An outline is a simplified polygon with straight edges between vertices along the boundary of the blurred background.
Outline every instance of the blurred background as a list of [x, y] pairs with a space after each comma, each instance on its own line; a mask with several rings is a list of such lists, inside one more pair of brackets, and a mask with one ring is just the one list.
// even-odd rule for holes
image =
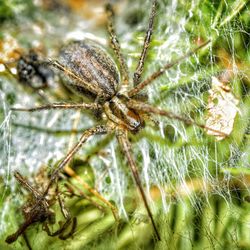
[[[104, 7], [106, 1], [70, 0], [25, 0], [0, 0], [0, 184], [1, 193], [0, 204], [0, 249], [196, 249], [250, 249], [250, 94], [250, 34], [250, 0], [234, 0], [206, 1], [158, 0], [153, 37], [146, 60], [143, 80], [162, 66], [211, 38], [211, 43], [196, 54], [172, 68], [147, 88], [150, 103], [228, 134], [223, 137], [176, 120], [158, 117], [159, 125], [148, 124], [139, 134], [129, 136], [133, 146], [133, 153], [162, 241], [156, 240], [148, 217], [124, 158], [113, 136], [96, 136], [85, 145], [60, 177], [59, 188], [63, 202], [73, 217], [77, 217], [77, 226], [72, 236], [62, 241], [58, 236], [50, 237], [43, 229], [42, 223], [33, 224], [12, 244], [5, 243], [6, 237], [14, 233], [25, 220], [23, 213], [32, 201], [32, 196], [15, 179], [13, 174], [17, 169], [39, 192], [45, 187], [51, 172], [76, 141], [84, 130], [99, 122], [90, 112], [70, 110], [49, 110], [31, 113], [10, 111], [10, 107], [31, 107], [52, 102], [82, 102], [81, 98], [73, 93], [67, 86], [67, 80], [64, 75], [43, 63], [48, 58], [58, 58], [60, 48], [72, 40], [90, 39], [101, 45], [115, 59], [109, 44]], [[151, 1], [112, 0], [116, 16], [115, 25], [120, 44], [132, 77], [140, 55], [151, 7]], [[50, 208], [55, 214], [55, 223], [48, 226], [54, 231], [61, 227], [59, 222], [64, 220], [53, 189], [50, 194], [51, 203]]]

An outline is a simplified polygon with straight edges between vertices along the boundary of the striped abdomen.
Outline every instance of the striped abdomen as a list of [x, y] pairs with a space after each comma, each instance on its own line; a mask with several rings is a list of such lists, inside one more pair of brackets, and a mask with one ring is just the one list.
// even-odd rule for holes
[[66, 69], [78, 77], [74, 77], [68, 76], [71, 78], [70, 85], [78, 94], [90, 96], [95, 98], [97, 97], [101, 97], [105, 100], [109, 100], [116, 94], [119, 82], [119, 75], [118, 70], [114, 62], [108, 54], [99, 46], [88, 40], [83, 41], [74, 41], [63, 47], [61, 51], [59, 60], [61, 64], [67, 68]]

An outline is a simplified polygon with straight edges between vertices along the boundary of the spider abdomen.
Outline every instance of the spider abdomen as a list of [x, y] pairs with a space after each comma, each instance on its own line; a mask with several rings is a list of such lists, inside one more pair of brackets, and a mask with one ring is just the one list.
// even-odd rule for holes
[[71, 79], [74, 78], [69, 84], [78, 94], [88, 96], [95, 97], [101, 97], [105, 100], [111, 99], [115, 95], [117, 91], [119, 80], [119, 73], [117, 68], [114, 62], [111, 58], [101, 47], [97, 45], [93, 42], [88, 40], [82, 41], [75, 41], [70, 43], [62, 48], [60, 55], [59, 61], [64, 66], [72, 73], [78, 77], [71, 77], [72, 74], [68, 74]]

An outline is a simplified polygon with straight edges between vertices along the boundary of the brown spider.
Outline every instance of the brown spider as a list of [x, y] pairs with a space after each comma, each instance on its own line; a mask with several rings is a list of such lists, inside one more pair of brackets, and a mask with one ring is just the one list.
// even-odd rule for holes
[[[20, 235], [24, 234], [25, 230], [31, 225], [37, 222], [43, 222], [43, 230], [45, 230], [49, 236], [59, 236], [60, 239], [64, 240], [70, 237], [74, 233], [76, 226], [76, 218], [71, 218], [71, 217], [68, 211], [65, 207], [61, 199], [59, 194], [57, 194], [61, 209], [62, 213], [66, 220], [57, 231], [53, 232], [50, 231], [49, 224], [55, 224], [55, 214], [50, 208], [54, 201], [54, 199], [48, 199], [44, 194], [40, 192], [31, 185], [19, 172], [15, 172], [14, 175], [17, 181], [27, 190], [32, 194], [32, 202], [25, 206], [23, 210], [25, 221], [21, 224], [16, 232], [8, 236], [5, 241], [10, 244], [17, 240]], [[71, 224], [71, 230], [66, 234], [65, 232]]]
[[194, 124], [204, 129], [213, 130], [203, 125], [161, 109], [152, 106], [142, 101], [140, 92], [157, 78], [163, 75], [166, 70], [177, 64], [182, 60], [190, 56], [209, 43], [208, 41], [172, 62], [168, 63], [146, 79], [141, 82], [141, 77], [148, 48], [150, 44], [153, 28], [154, 19], [156, 12], [156, 4], [157, 0], [152, 0], [152, 7], [150, 15], [148, 28], [145, 36], [143, 48], [132, 81], [129, 77], [128, 69], [117, 38], [114, 26], [114, 12], [111, 4], [106, 4], [106, 11], [108, 18], [108, 30], [110, 37], [112, 48], [118, 60], [121, 76], [121, 80], [119, 77], [119, 72], [114, 62], [111, 58], [100, 46], [93, 42], [88, 40], [71, 42], [62, 49], [60, 54], [59, 61], [55, 60], [48, 60], [49, 64], [63, 72], [70, 80], [68, 84], [73, 90], [84, 97], [88, 97], [91, 101], [90, 103], [81, 103], [77, 104], [59, 103], [50, 104], [32, 108], [19, 108], [14, 110], [31, 112], [48, 109], [89, 109], [100, 115], [100, 124], [86, 130], [82, 135], [79, 140], [59, 164], [52, 174], [46, 189], [34, 206], [41, 207], [45, 201], [45, 197], [52, 185], [56, 182], [59, 174], [71, 160], [85, 142], [93, 135], [102, 134], [114, 133], [125, 156], [143, 201], [157, 238], [160, 241], [160, 236], [146, 197], [137, 169], [135, 160], [132, 155], [131, 144], [128, 138], [129, 133], [135, 134], [143, 128], [146, 120], [150, 118], [150, 114], [154, 114], [168, 117], [174, 119], [180, 120], [188, 124]]

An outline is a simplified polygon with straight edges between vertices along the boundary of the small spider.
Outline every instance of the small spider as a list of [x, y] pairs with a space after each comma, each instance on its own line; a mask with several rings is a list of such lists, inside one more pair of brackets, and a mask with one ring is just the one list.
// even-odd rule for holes
[[[71, 218], [71, 217], [68, 211], [65, 207], [61, 199], [59, 194], [57, 194], [60, 205], [62, 213], [66, 220], [57, 231], [53, 232], [50, 231], [49, 224], [55, 224], [55, 214], [50, 208], [54, 202], [54, 198], [50, 199], [46, 198], [44, 194], [35, 189], [19, 172], [15, 172], [14, 175], [17, 181], [28, 191], [32, 194], [32, 202], [25, 206], [23, 210], [24, 218], [25, 216], [25, 221], [21, 224], [16, 232], [8, 236], [5, 241], [9, 244], [16, 241], [20, 235], [24, 234], [25, 230], [34, 223], [39, 222], [43, 223], [43, 230], [45, 230], [49, 236], [59, 236], [60, 239], [64, 240], [72, 236], [76, 228], [76, 218]], [[71, 229], [67, 234], [65, 232], [71, 224]]]
[[13, 74], [9, 67], [9, 63], [7, 62], [4, 63], [5, 67], [9, 74], [10, 74], [16, 79], [18, 83], [20, 83], [25, 87], [33, 91], [40, 96], [41, 100], [48, 102], [48, 100], [43, 91], [49, 88], [49, 82], [53, 79], [54, 73], [51, 68], [47, 65], [43, 63], [40, 56], [35, 49], [31, 49], [26, 53], [22, 53], [16, 49], [15, 52], [20, 56], [16, 61], [16, 74]]
[[17, 75], [19, 80], [22, 84], [27, 85], [33, 89], [36, 90], [44, 89], [48, 87], [48, 83], [49, 79], [53, 77], [53, 72], [50, 68], [43, 64], [39, 57], [38, 53], [33, 49], [32, 49], [25, 55], [21, 55], [17, 63]]
[[[108, 19], [108, 30], [110, 37], [110, 43], [119, 63], [120, 74], [114, 62], [104, 49], [92, 41], [87, 40], [81, 41], [74, 41], [62, 48], [60, 55], [59, 60], [48, 60], [48, 63], [65, 74], [71, 80], [67, 83], [75, 92], [84, 97], [88, 97], [91, 102], [75, 104], [67, 103], [55, 103], [32, 108], [14, 108], [11, 110], [26, 111], [30, 112], [49, 109], [76, 109], [93, 110], [96, 114], [100, 114], [99, 124], [86, 130], [80, 138], [78, 143], [74, 146], [60, 163], [54, 171], [42, 197], [45, 197], [52, 185], [56, 182], [59, 174], [71, 160], [85, 142], [93, 135], [114, 133], [126, 158], [151, 222], [158, 241], [160, 236], [146, 197], [132, 153], [132, 148], [128, 137], [130, 132], [134, 134], [144, 128], [146, 121], [151, 119], [151, 114], [163, 116], [182, 121], [188, 124], [193, 124], [207, 130], [211, 129], [203, 125], [169, 112], [152, 106], [142, 101], [141, 91], [159, 77], [163, 75], [166, 70], [177, 64], [182, 60], [192, 55], [210, 42], [208, 41], [174, 61], [166, 64], [146, 79], [141, 82], [141, 77], [144, 67], [144, 63], [150, 43], [153, 30], [154, 19], [156, 12], [156, 0], [152, 0], [152, 7], [150, 15], [148, 28], [145, 36], [143, 48], [132, 80], [129, 77], [128, 68], [120, 48], [119, 42], [117, 38], [114, 26], [114, 12], [111, 4], [106, 4], [106, 11]], [[43, 199], [37, 199], [37, 203], [33, 206], [41, 207], [45, 200]], [[121, 80], [119, 76], [121, 73]]]

